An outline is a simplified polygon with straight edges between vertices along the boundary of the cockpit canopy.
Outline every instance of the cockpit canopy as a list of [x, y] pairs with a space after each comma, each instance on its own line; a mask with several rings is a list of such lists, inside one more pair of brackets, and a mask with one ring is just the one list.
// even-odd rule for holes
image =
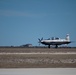
[[59, 40], [61, 38], [56, 37], [52, 37], [52, 40]]

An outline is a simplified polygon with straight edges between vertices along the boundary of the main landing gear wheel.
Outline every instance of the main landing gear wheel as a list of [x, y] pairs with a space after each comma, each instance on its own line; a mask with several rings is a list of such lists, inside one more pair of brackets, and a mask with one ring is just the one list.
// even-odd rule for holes
[[55, 48], [58, 48], [58, 46], [57, 44]]
[[48, 48], [50, 48], [50, 45], [48, 45]]

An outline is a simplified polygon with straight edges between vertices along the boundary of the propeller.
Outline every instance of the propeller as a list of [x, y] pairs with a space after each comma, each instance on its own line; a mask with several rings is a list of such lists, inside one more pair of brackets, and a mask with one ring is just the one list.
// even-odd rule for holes
[[43, 36], [40, 40], [38, 37], [39, 43], [38, 41], [40, 47], [41, 41], [43, 40]]
[[43, 40], [43, 37], [40, 39]]
[[39, 42], [38, 40], [39, 46], [40, 46], [41, 41], [38, 37]]

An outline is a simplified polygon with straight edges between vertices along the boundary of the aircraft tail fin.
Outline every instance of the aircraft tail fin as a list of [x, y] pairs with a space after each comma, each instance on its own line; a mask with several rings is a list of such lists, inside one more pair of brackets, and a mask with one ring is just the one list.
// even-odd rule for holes
[[68, 33], [66, 36], [66, 40], [68, 40], [69, 42], [70, 38]]

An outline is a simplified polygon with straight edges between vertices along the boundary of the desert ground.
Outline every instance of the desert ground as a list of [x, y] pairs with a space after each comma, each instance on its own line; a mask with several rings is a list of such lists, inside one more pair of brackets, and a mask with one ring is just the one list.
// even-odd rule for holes
[[51, 49], [47, 48], [31, 48], [17, 47], [0, 47], [0, 68], [76, 68], [76, 48], [56, 48], [58, 49], [54, 48], [49, 48]]

